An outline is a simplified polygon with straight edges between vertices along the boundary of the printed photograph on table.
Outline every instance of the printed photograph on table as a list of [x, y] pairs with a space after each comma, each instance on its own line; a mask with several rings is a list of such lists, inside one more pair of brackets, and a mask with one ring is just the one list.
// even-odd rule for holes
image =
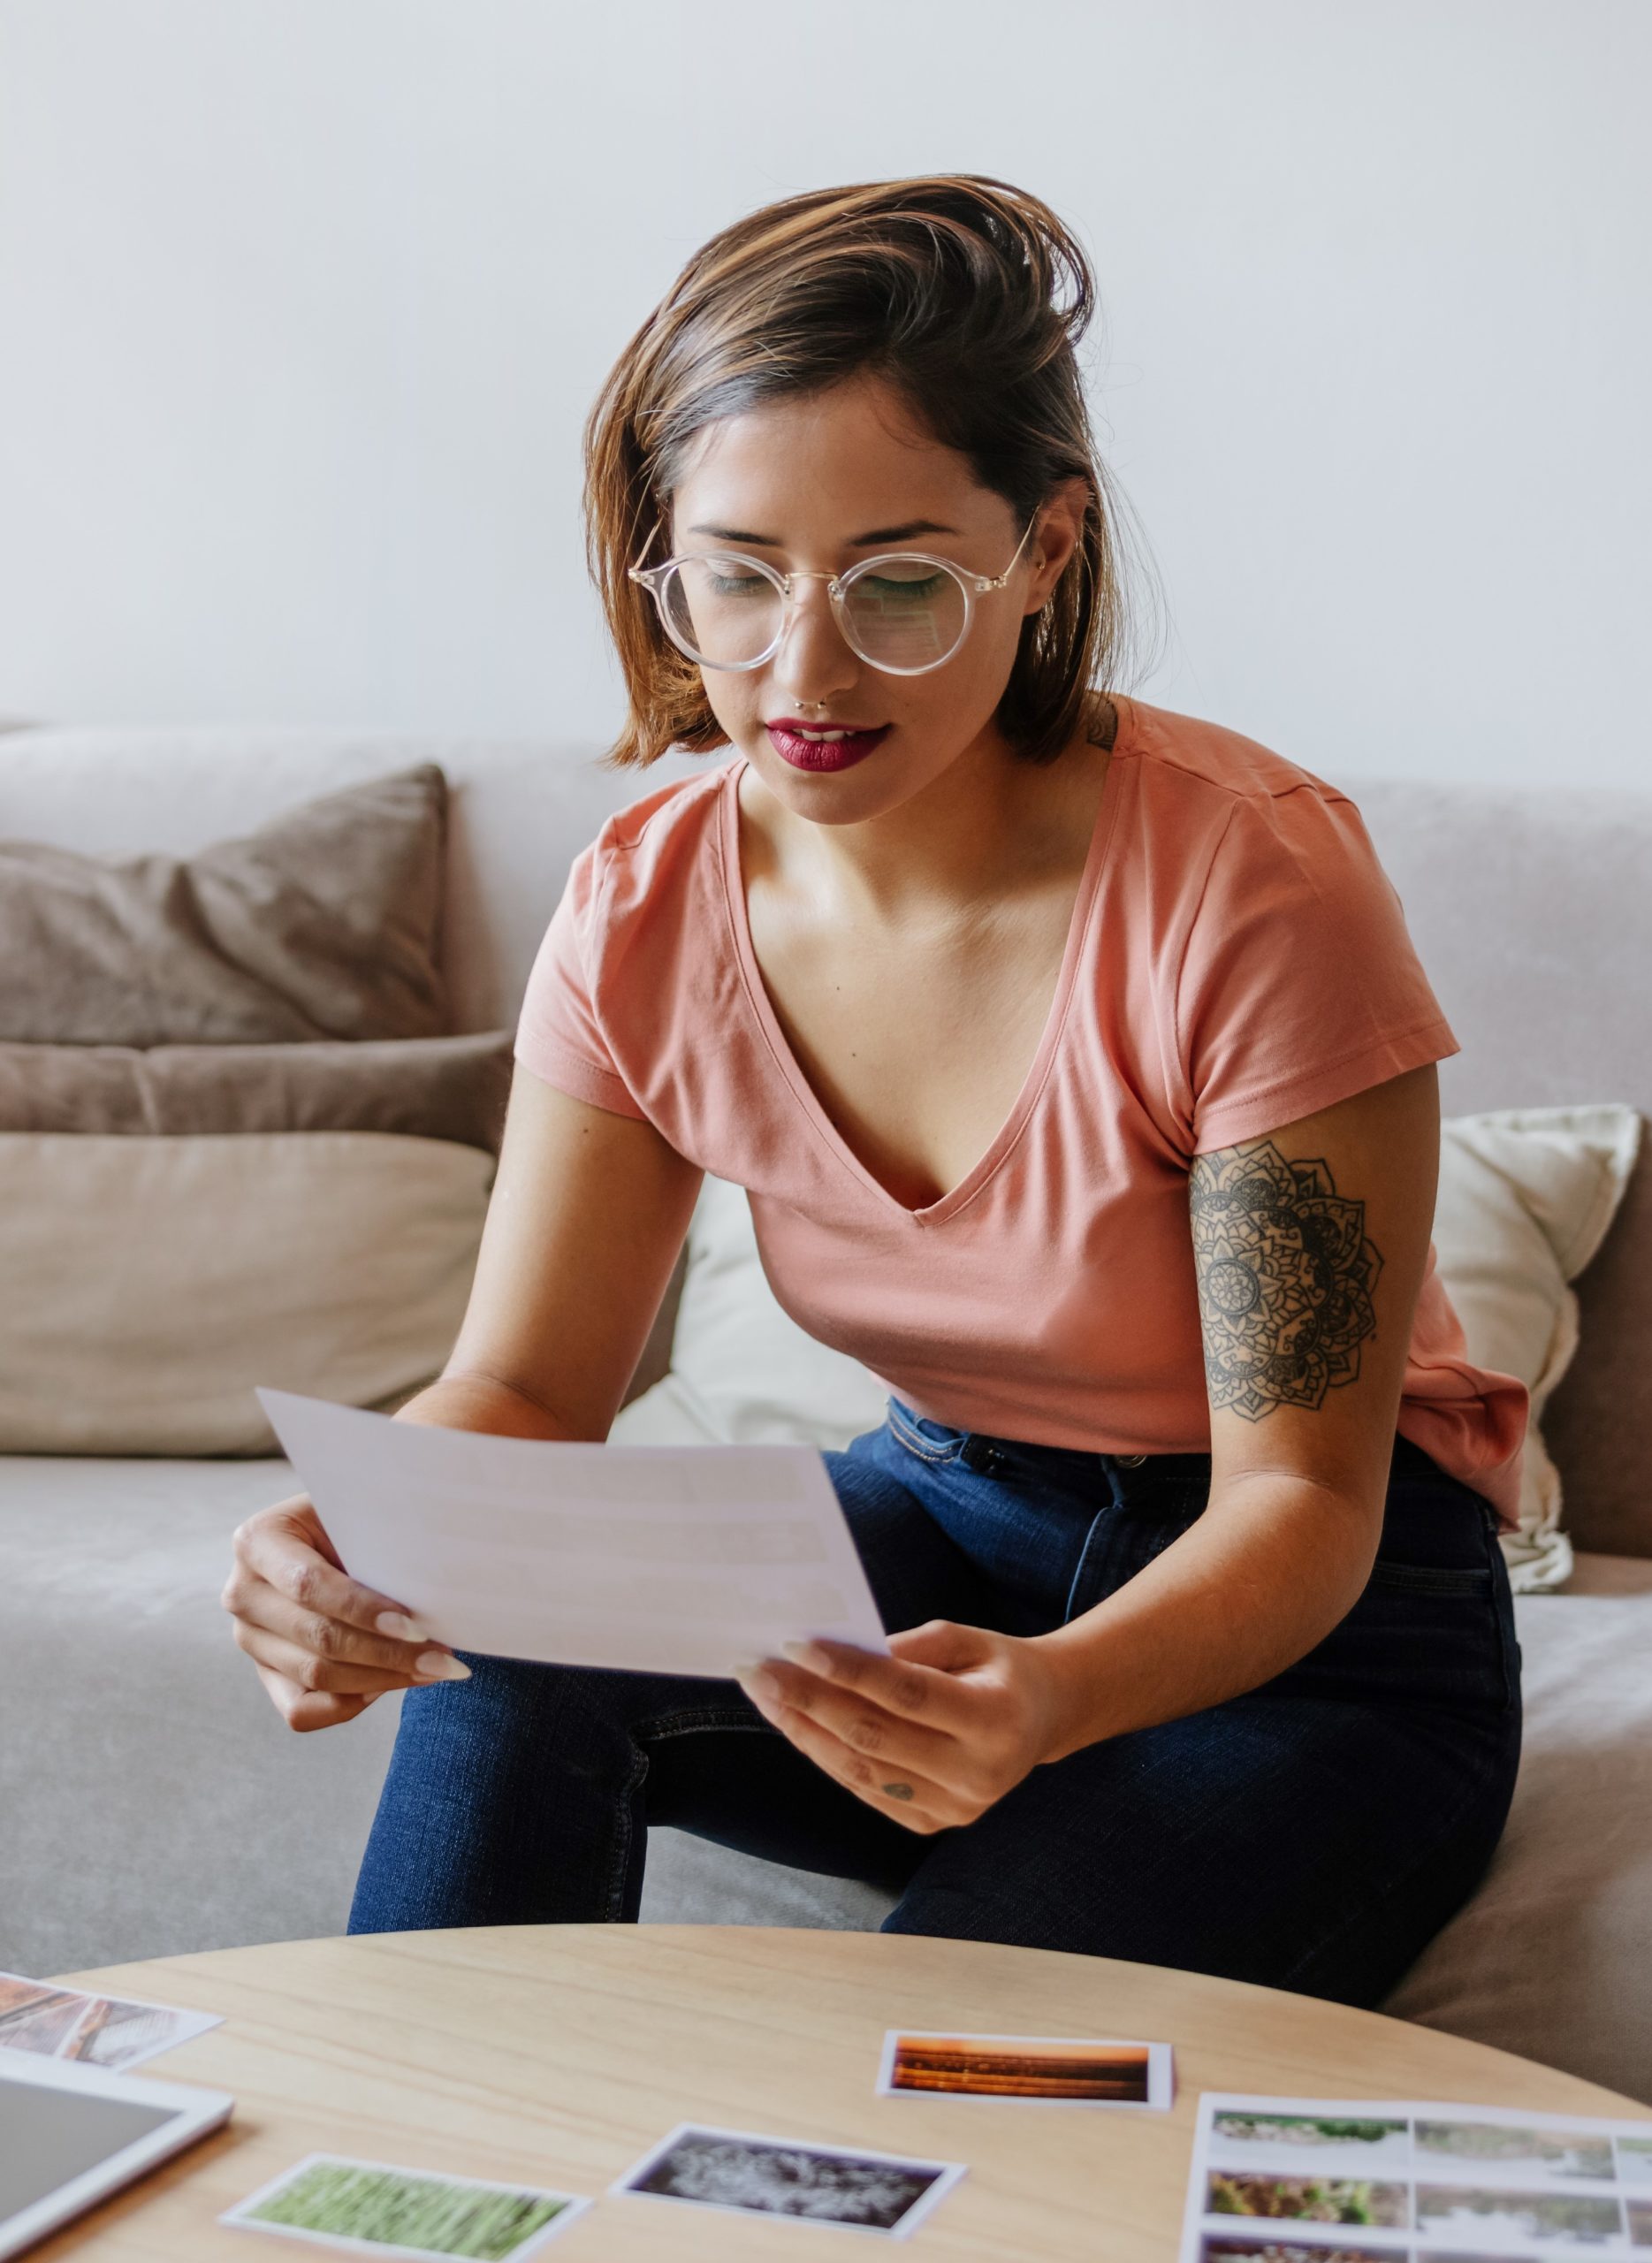
[[1404, 2263], [1405, 2251], [1351, 2244], [1340, 2239], [1329, 2244], [1306, 2244], [1273, 2236], [1215, 2234], [1206, 2236], [1200, 2251], [1200, 2263]]
[[881, 2095], [925, 2094], [1052, 2104], [1168, 2108], [1172, 2103], [1172, 2053], [1168, 2044], [989, 2034], [955, 2034], [890, 2030], [886, 2034], [876, 2088]]
[[1410, 2223], [1410, 2189], [1407, 2184], [1368, 2179], [1325, 2176], [1294, 2177], [1221, 2170], [1210, 2174], [1205, 2198], [1205, 2213], [1211, 2216], [1230, 2215], [1405, 2230]]
[[783, 2216], [906, 2238], [965, 2173], [964, 2165], [913, 2159], [891, 2153], [813, 2145], [797, 2139], [682, 2123], [610, 2189], [613, 2192], [748, 2213]]
[[1476, 2120], [1449, 2121], [1418, 2120], [1415, 2125], [1416, 2168], [1419, 2174], [1511, 2172], [1528, 2181], [1533, 2175], [1613, 2181], [1614, 2172], [1613, 2140], [1609, 2134], [1596, 2130], [1574, 2133], [1546, 2130], [1526, 2123], [1506, 2124]]
[[1213, 2156], [1245, 2170], [1331, 2176], [1380, 2176], [1395, 2173], [1408, 2176], [1412, 2160], [1411, 2130], [1408, 2120], [1367, 2115], [1311, 2115], [1283, 2113], [1220, 2113], [1213, 2121]]
[[1591, 2252], [1627, 2256], [1652, 2244], [1652, 2123], [1455, 2103], [1374, 2100], [1320, 2100], [1206, 2093], [1199, 2100], [1184, 2224], [1180, 2263], [1531, 2263]]
[[221, 2016], [138, 2000], [100, 1997], [9, 1973], [0, 1973], [0, 2048], [102, 2067], [115, 2072], [131, 2069], [221, 2023]]
[[423, 2171], [316, 2153], [304, 2158], [218, 2219], [225, 2226], [380, 2258], [468, 2259], [466, 2263], [514, 2263], [533, 2255], [593, 2205], [589, 2198], [554, 2191]]
[[1416, 2226], [1420, 2234], [1437, 2244], [1449, 2239], [1504, 2252], [1552, 2244], [1622, 2245], [1626, 2232], [1622, 2204], [1617, 2196], [1523, 2191], [1504, 2187], [1419, 2184], [1416, 2192]]

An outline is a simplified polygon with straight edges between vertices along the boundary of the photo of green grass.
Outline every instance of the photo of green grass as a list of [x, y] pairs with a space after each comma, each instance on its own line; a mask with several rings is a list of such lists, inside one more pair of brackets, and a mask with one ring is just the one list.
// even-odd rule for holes
[[301, 2167], [276, 2190], [236, 2215], [239, 2221], [486, 2263], [506, 2263], [572, 2204], [568, 2196], [417, 2175], [367, 2163], [323, 2160]]
[[1216, 2113], [1212, 2124], [1215, 2136], [1246, 2142], [1308, 2145], [1358, 2144], [1375, 2145], [1405, 2133], [1407, 2126], [1404, 2120], [1229, 2112]]

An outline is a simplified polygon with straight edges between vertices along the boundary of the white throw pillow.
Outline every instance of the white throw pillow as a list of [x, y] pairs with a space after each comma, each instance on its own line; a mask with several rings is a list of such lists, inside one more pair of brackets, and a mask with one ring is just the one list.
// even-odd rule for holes
[[763, 1271], [744, 1189], [707, 1175], [690, 1223], [686, 1273], [674, 1328], [671, 1373], [622, 1410], [609, 1435], [615, 1443], [801, 1443], [837, 1449], [884, 1421], [886, 1393], [865, 1367], [808, 1336], [778, 1305]]
[[253, 1391], [259, 1383], [362, 1406], [400, 1398], [439, 1372], [463, 1317], [496, 1162], [487, 1151], [415, 1135], [355, 1132], [171, 1135], [0, 1134], [0, 1452], [119, 1455], [271, 1454], [280, 1451]]
[[1516, 1590], [1534, 1591], [1559, 1587], [1573, 1568], [1571, 1544], [1562, 1529], [1561, 1485], [1540, 1430], [1544, 1406], [1579, 1349], [1579, 1304], [1571, 1284], [1598, 1250], [1630, 1181], [1641, 1141], [1641, 1117], [1630, 1106], [1603, 1104], [1493, 1111], [1444, 1120], [1434, 1235], [1440, 1276], [1463, 1325], [1470, 1358], [1478, 1364], [1519, 1376], [1532, 1394], [1523, 1469], [1519, 1533], [1504, 1536], [1504, 1550]]
[[[1578, 1349], [1578, 1303], [1569, 1285], [1600, 1246], [1633, 1170], [1641, 1124], [1633, 1107], [1605, 1104], [1488, 1112], [1444, 1119], [1434, 1235], [1439, 1276], [1461, 1321], [1473, 1361], [1520, 1377], [1533, 1395], [1521, 1497], [1521, 1531], [1504, 1539], [1514, 1586], [1525, 1589], [1556, 1587], [1569, 1574], [1572, 1555], [1561, 1527], [1560, 1483], [1538, 1427], [1543, 1406]], [[743, 1190], [708, 1177], [694, 1213], [670, 1374], [621, 1412], [610, 1436], [618, 1443], [803, 1443], [837, 1448], [883, 1420], [885, 1392], [865, 1368], [808, 1337], [780, 1307], [764, 1276]]]

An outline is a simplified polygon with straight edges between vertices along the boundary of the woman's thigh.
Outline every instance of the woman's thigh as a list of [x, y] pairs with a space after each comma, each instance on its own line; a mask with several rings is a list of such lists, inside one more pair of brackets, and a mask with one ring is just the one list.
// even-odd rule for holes
[[[1344, 1622], [1298, 1664], [1258, 1690], [1185, 1718], [1094, 1745], [1033, 1773], [971, 1826], [932, 1840], [887, 1929], [1009, 1941], [1201, 1970], [1365, 2005], [1378, 2003], [1482, 1876], [1506, 1817], [1520, 1747], [1518, 1665], [1506, 1578], [1486, 1505], [1465, 1487], [1414, 1468], [1392, 1482], [1382, 1546], [1370, 1585]], [[1151, 1513], [1092, 1555], [1108, 1563], [1108, 1591], [1176, 1535]]]
[[[640, 1897], [646, 1828], [666, 1824], [780, 1863], [853, 1878], [896, 1892], [922, 1853], [922, 1840], [856, 1798], [764, 1720], [733, 1680], [606, 1671], [476, 1657], [470, 1680], [410, 1691], [357, 1888], [353, 1930], [634, 1917]], [[939, 1616], [993, 1625], [1001, 1613], [993, 1586], [931, 1518], [876, 1448], [878, 1432], [825, 1458], [887, 1631]]]

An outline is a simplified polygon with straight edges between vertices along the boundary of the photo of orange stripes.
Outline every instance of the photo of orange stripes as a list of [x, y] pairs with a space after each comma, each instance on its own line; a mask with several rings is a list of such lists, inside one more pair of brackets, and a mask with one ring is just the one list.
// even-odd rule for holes
[[1149, 2101], [1149, 2046], [1146, 2045], [901, 2034], [895, 2038], [889, 2084], [894, 2090], [1039, 2099], [1147, 2105]]

